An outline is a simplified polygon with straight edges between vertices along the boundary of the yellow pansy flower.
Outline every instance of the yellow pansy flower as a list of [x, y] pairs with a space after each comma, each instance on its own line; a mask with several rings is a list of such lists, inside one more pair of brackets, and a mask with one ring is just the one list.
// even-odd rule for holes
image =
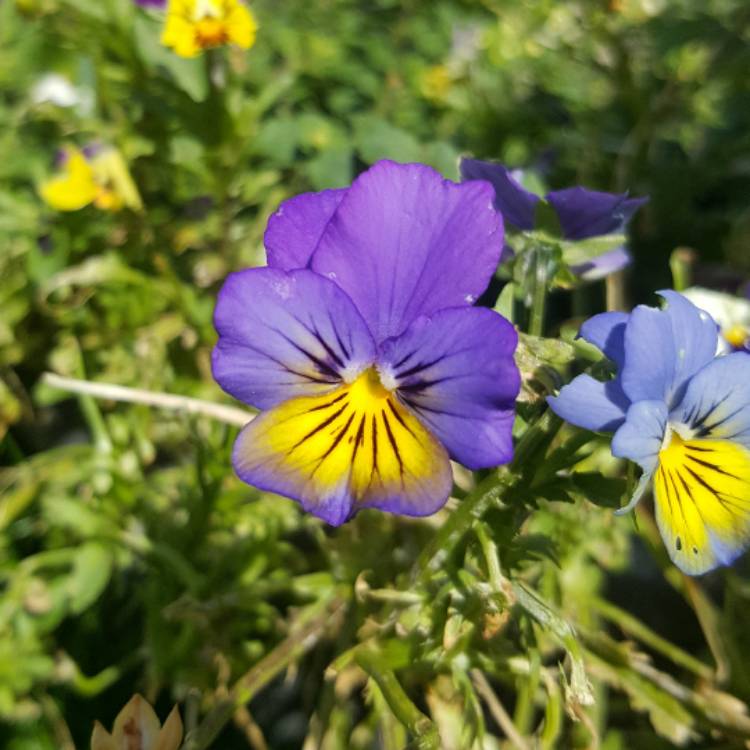
[[183, 725], [176, 705], [172, 710], [162, 727], [151, 705], [136, 693], [116, 717], [111, 735], [98, 721], [95, 724], [91, 739], [91, 750], [177, 750], [181, 743], [183, 732]]
[[115, 211], [126, 206], [134, 210], [141, 210], [142, 202], [123, 157], [117, 150], [107, 147], [98, 148], [93, 155], [87, 156], [85, 152], [73, 147], [66, 147], [63, 151], [61, 172], [43, 183], [40, 187], [40, 195], [49, 206], [60, 211], [75, 211], [91, 204], [102, 210]]
[[168, 0], [167, 17], [161, 40], [164, 45], [173, 49], [176, 54], [183, 57], [193, 57], [199, 54], [205, 49], [232, 43], [247, 50], [254, 44], [257, 28], [255, 18], [248, 8], [239, 0]]

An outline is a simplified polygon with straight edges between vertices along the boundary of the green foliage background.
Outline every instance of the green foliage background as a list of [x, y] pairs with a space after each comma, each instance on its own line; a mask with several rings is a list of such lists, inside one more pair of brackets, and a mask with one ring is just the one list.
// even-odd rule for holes
[[[290, 194], [347, 184], [377, 158], [427, 162], [455, 179], [459, 153], [539, 167], [551, 188], [575, 184], [652, 196], [633, 226], [632, 298], [641, 300], [669, 282], [667, 259], [674, 246], [689, 245], [733, 287], [750, 274], [750, 87], [750, 6], [743, 0], [410, 1], [258, 0], [252, 6], [261, 26], [255, 48], [181, 60], [159, 45], [160, 20], [126, 0], [6, 0], [0, 3], [0, 694], [0, 745], [12, 750], [86, 747], [94, 718], [110, 722], [136, 689], [156, 703], [161, 715], [177, 700], [190, 730], [221, 701], [222, 690], [260, 662], [262, 678], [248, 706], [270, 749], [433, 747], [435, 729], [445, 748], [511, 747], [486, 688], [497, 694], [522, 740], [544, 748], [744, 747], [750, 731], [742, 702], [750, 701], [747, 564], [690, 582], [669, 565], [648, 511], [639, 512], [639, 528], [610, 514], [626, 490], [623, 475], [598, 437], [564, 432], [555, 422], [535, 423], [542, 409], [536, 393], [521, 407], [522, 422], [539, 427], [501, 502], [483, 506], [473, 532], [450, 535], [455, 508], [419, 521], [366, 512], [334, 532], [286, 501], [259, 493], [234, 479], [228, 457], [235, 430], [207, 419], [66, 395], [38, 382], [43, 371], [224, 402], [209, 373], [215, 291], [230, 270], [263, 263], [262, 235], [268, 215]], [[62, 144], [115, 144], [125, 156], [144, 199], [145, 211], [54, 213], [36, 192]], [[49, 70], [68, 76], [91, 103], [71, 109], [32, 101], [33, 86]], [[550, 333], [570, 314], [599, 311], [603, 290], [596, 286], [557, 297]], [[213, 748], [263, 747], [237, 713]], [[460, 475], [457, 496], [471, 495], [474, 479]], [[573, 476], [556, 473], [578, 458], [584, 462]]]

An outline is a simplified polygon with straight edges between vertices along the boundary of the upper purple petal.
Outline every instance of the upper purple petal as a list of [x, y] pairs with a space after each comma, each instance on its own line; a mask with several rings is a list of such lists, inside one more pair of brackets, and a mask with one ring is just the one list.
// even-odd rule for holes
[[540, 197], [522, 187], [512, 174], [510, 170], [501, 164], [464, 158], [460, 162], [460, 171], [463, 181], [478, 180], [484, 180], [491, 183], [495, 192], [494, 204], [497, 210], [501, 212], [506, 223], [520, 229], [530, 230], [534, 227], [536, 205], [540, 201]]
[[600, 279], [625, 268], [632, 263], [632, 258], [626, 247], [621, 247], [604, 253], [585, 262], [571, 266], [570, 270], [575, 274], [581, 278], [588, 281], [594, 281]]
[[698, 308], [677, 292], [667, 290], [658, 293], [668, 302], [667, 308], [663, 310], [638, 305], [631, 314], [626, 326], [625, 337], [625, 362], [621, 375], [623, 390], [633, 402], [644, 400], [662, 400], [670, 408], [681, 399], [688, 380], [715, 357], [718, 340], [718, 326], [708, 314]]
[[351, 377], [375, 360], [375, 345], [365, 323], [348, 297], [334, 284], [308, 270], [285, 271], [269, 268], [255, 268], [231, 274], [220, 291], [213, 320], [220, 337], [212, 354], [213, 375], [222, 388], [236, 398], [257, 408], [266, 409], [290, 398], [324, 393], [336, 387], [344, 376]]
[[334, 281], [354, 302], [378, 342], [401, 333], [420, 315], [428, 315], [442, 308], [471, 305], [484, 290], [497, 266], [503, 247], [503, 221], [493, 207], [491, 185], [480, 182], [456, 184], [444, 179], [429, 166], [381, 161], [360, 176], [352, 185], [325, 229], [311, 261], [311, 268]]
[[565, 421], [588, 430], [600, 432], [616, 430], [623, 422], [630, 402], [623, 392], [618, 380], [599, 381], [586, 374], [582, 374], [573, 379], [570, 383], [562, 388], [558, 396], [550, 396], [547, 400], [553, 411]]
[[578, 336], [599, 349], [621, 369], [623, 365], [625, 354], [624, 344], [625, 328], [630, 314], [622, 312], [608, 312], [598, 314], [589, 319], [582, 324]]
[[577, 240], [614, 233], [622, 230], [638, 208], [647, 202], [648, 198], [628, 198], [626, 194], [616, 194], [594, 191], [579, 186], [550, 192], [546, 197], [557, 213], [564, 237], [571, 240]]
[[264, 237], [268, 266], [288, 270], [306, 267], [325, 229], [348, 189], [338, 189], [312, 193], [300, 194], [283, 202], [269, 219]]
[[440, 311], [429, 317], [420, 317], [401, 335], [382, 343], [378, 367], [385, 382], [396, 384], [399, 398], [416, 413], [448, 450], [452, 458], [473, 469], [495, 466], [506, 463], [512, 459], [512, 431], [515, 401], [520, 385], [520, 377], [513, 356], [517, 341], [516, 331], [510, 323], [497, 313], [484, 308], [454, 308]]
[[143, 7], [163, 8], [167, 5], [167, 0], [135, 0], [136, 4], [137, 4]]

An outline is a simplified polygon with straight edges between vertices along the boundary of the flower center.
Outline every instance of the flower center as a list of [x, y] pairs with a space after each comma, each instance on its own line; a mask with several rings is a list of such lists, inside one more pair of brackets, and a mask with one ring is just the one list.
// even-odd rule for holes
[[722, 331], [723, 336], [733, 349], [744, 349], [750, 335], [750, 333], [746, 327], [738, 324], [736, 324]]
[[223, 20], [210, 16], [204, 17], [197, 21], [195, 25], [195, 36], [197, 45], [203, 48], [218, 46], [222, 45], [228, 42], [229, 38], [226, 26]]
[[360, 410], [367, 411], [384, 406], [381, 402], [387, 400], [391, 394], [389, 390], [385, 388], [382, 383], [379, 375], [375, 368], [370, 367], [356, 378], [349, 386], [349, 400], [352, 406], [356, 410]]

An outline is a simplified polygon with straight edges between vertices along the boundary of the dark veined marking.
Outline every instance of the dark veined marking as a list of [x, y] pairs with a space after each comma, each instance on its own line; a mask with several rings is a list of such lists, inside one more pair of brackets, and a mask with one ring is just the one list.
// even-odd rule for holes
[[326, 351], [331, 358], [338, 367], [342, 368], [344, 367], [344, 363], [336, 352], [333, 350], [319, 333], [316, 327], [313, 327], [311, 332], [312, 334]]
[[371, 479], [374, 474], [380, 474], [378, 464], [378, 449], [377, 426], [377, 419], [375, 413], [372, 416], [372, 464]]
[[669, 503], [670, 514], [675, 516], [667, 484], [667, 479], [672, 487], [674, 494], [675, 502], [682, 518], [682, 523], [686, 533], [689, 533], [689, 526], [679, 496], [679, 494], [675, 480], [672, 476], [672, 472], [668, 470], [662, 470], [662, 474], [664, 475], [665, 493], [668, 497]]
[[339, 402], [343, 399], [347, 397], [348, 393], [342, 393], [328, 403], [313, 407], [308, 410], [309, 413], [329, 408]]
[[402, 372], [396, 372], [397, 379], [403, 379], [411, 376], [423, 370], [429, 369], [443, 360], [446, 356], [440, 356], [434, 360], [424, 363], [418, 364]]
[[272, 329], [292, 346], [314, 363], [322, 375], [334, 378], [337, 382], [339, 378], [338, 373], [325, 362], [321, 359], [313, 354], [282, 332], [277, 329]]
[[710, 425], [705, 425], [705, 420], [713, 414], [713, 412], [725, 401], [723, 401], [715, 405], [703, 418], [699, 424], [702, 425], [700, 435], [705, 436], [709, 434], [718, 427], [737, 416], [745, 407], [744, 405], [718, 421]]
[[413, 437], [415, 441], [419, 444], [417, 437], [413, 431], [406, 423], [398, 412], [394, 405], [389, 399], [387, 402], [388, 407], [396, 419], [407, 432]]
[[348, 408], [348, 403], [345, 404], [333, 414], [328, 417], [320, 424], [314, 428], [298, 441], [289, 451], [289, 454], [305, 442], [311, 437], [330, 424], [342, 414]]
[[351, 424], [354, 419], [355, 415], [353, 412], [349, 417], [347, 421], [334, 438], [331, 444], [318, 461], [314, 468], [310, 473], [310, 478], [312, 479], [314, 475], [324, 462], [329, 455], [334, 451], [348, 431]]
[[431, 387], [436, 386], [450, 378], [437, 378], [432, 380], [422, 380], [417, 382], [399, 386], [399, 391], [404, 391], [416, 394]]
[[[356, 434], [354, 438], [354, 446], [353, 448], [351, 462], [354, 463], [357, 453], [358, 449], [364, 440], [364, 431], [366, 419], [366, 415], [363, 415], [360, 421]], [[351, 443], [351, 437], [350, 440]]]
[[403, 487], [404, 475], [404, 464], [400, 452], [385, 411], [383, 410], [381, 414], [388, 438], [396, 458], [399, 464], [399, 469], [402, 485]]
[[689, 451], [693, 451], [701, 453], [714, 453], [715, 449], [713, 448], [698, 446], [691, 444], [685, 444], [684, 446], [685, 450]]
[[706, 468], [714, 471], [718, 473], [736, 480], [740, 481], [744, 481], [739, 477], [729, 472], [717, 465], [704, 460], [700, 459], [690, 456], [686, 457], [692, 461]]
[[[728, 513], [736, 515], [741, 518], [747, 511], [748, 503], [742, 498], [724, 493], [712, 487], [701, 477], [689, 467], [685, 466], [685, 470], [716, 499], [719, 503]], [[739, 509], [739, 512], [734, 512], [733, 507]]]
[[682, 542], [680, 537], [678, 534], [675, 539], [675, 546], [677, 551], [681, 551], [682, 547]]
[[338, 344], [342, 353], [343, 353], [345, 359], [350, 359], [351, 355], [348, 349], [345, 345], [343, 341], [337, 328], [334, 323], [332, 327]]

